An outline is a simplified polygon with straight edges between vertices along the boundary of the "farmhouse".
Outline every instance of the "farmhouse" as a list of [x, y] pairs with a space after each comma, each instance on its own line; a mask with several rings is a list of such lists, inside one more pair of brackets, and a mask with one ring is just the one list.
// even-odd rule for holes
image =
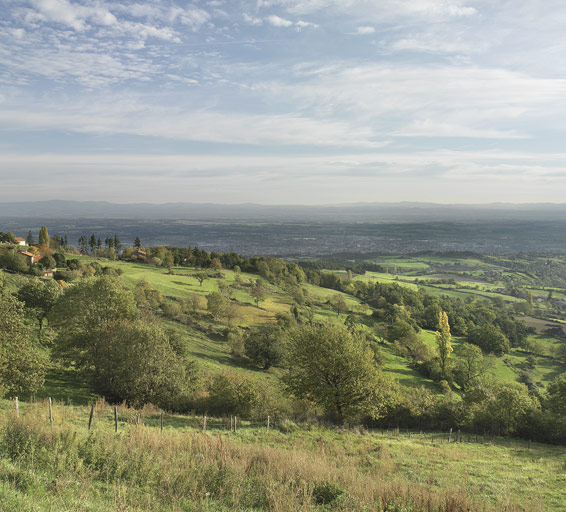
[[145, 262], [147, 258], [147, 253], [144, 251], [140, 249], [136, 249], [132, 254], [131, 258], [136, 260]]
[[19, 254], [26, 257], [30, 266], [31, 265], [35, 262], [35, 255], [27, 251], [19, 251]]
[[17, 245], [22, 246], [27, 246], [26, 241], [25, 239], [20, 237], [16, 237], [15, 240]]

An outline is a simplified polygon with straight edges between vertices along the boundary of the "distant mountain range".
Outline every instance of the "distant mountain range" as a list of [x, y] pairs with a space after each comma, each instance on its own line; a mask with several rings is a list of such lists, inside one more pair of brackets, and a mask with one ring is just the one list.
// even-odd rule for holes
[[124, 219], [172, 219], [244, 222], [384, 222], [432, 222], [436, 221], [479, 222], [491, 219], [501, 220], [566, 220], [566, 204], [543, 203], [539, 204], [518, 204], [502, 203], [480, 204], [440, 204], [420, 202], [378, 203], [362, 203], [314, 206], [298, 205], [224, 204], [200, 203], [167, 203], [163, 204], [137, 203], [120, 204], [101, 201], [81, 201], [49, 200], [33, 202], [0, 202], [0, 217], [9, 218], [42, 218], [75, 219], [79, 218]]

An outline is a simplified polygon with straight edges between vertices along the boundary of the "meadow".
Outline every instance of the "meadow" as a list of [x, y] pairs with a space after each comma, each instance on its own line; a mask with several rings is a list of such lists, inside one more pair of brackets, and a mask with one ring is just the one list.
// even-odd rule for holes
[[205, 432], [201, 418], [166, 414], [161, 432], [159, 411], [149, 405], [138, 411], [118, 405], [118, 433], [114, 432], [113, 408], [100, 401], [96, 405], [92, 429], [88, 431], [89, 408], [54, 403], [52, 426], [49, 422], [47, 401], [20, 405], [19, 418], [15, 414], [13, 402], [4, 400], [0, 404], [0, 496], [4, 510], [15, 511], [272, 511], [386, 511], [390, 512], [559, 511], [566, 506], [563, 487], [566, 482], [566, 448], [500, 438], [487, 438], [454, 434], [436, 433], [336, 429], [317, 424], [297, 425], [289, 421], [273, 422], [270, 427], [240, 422], [236, 433], [231, 431], [227, 421], [209, 419]]

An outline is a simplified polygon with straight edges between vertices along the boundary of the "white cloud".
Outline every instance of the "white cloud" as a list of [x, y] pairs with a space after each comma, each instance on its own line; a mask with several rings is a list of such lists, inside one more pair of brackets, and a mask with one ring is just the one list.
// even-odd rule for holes
[[303, 29], [307, 28], [311, 28], [316, 29], [320, 25], [311, 22], [307, 22], [302, 20], [298, 20], [300, 21], [295, 22], [295, 27], [297, 31], [301, 31]]
[[245, 22], [251, 25], [257, 26], [261, 26], [263, 24], [263, 20], [261, 18], [250, 16], [249, 14], [245, 13], [244, 12], [243, 17]]
[[371, 26], [358, 26], [356, 29], [356, 34], [361, 35], [367, 35], [375, 33], [375, 28]]
[[404, 16], [414, 16], [432, 19], [446, 19], [472, 16], [478, 12], [474, 7], [467, 6], [465, 0], [381, 0], [377, 2], [373, 0], [258, 0], [258, 8], [264, 8], [281, 7], [294, 14], [307, 14], [331, 10], [347, 16], [361, 19], [382, 20], [388, 20]]
[[295, 114], [270, 115], [229, 112], [212, 112], [176, 107], [157, 106], [153, 104], [150, 109], [142, 100], [121, 98], [99, 99], [47, 107], [38, 104], [30, 108], [23, 105], [17, 109], [0, 107], [0, 125], [20, 130], [66, 130], [94, 134], [129, 134], [145, 136], [157, 136], [173, 140], [198, 141], [254, 145], [268, 144], [291, 145], [348, 146], [369, 148], [382, 146], [381, 141], [375, 139], [372, 130], [336, 120], [321, 120]]
[[32, 4], [37, 10], [37, 19], [53, 22], [60, 23], [76, 30], [81, 31], [87, 28], [87, 20], [97, 25], [109, 26], [117, 23], [116, 17], [106, 8], [100, 5], [93, 7], [77, 4], [73, 4], [66, 0], [32, 0]]
[[507, 131], [490, 128], [481, 129], [454, 123], [426, 119], [415, 121], [398, 131], [393, 133], [394, 136], [411, 137], [432, 137], [455, 138], [499, 139], [525, 139], [530, 137], [514, 130]]
[[293, 25], [293, 22], [287, 19], [279, 17], [280, 16], [275, 15], [271, 15], [266, 18], [267, 22], [272, 25], [276, 27], [289, 27]]

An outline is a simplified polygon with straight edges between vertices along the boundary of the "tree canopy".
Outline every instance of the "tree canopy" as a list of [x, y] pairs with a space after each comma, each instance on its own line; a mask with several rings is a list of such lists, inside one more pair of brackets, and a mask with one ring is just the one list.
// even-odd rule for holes
[[29, 331], [24, 321], [24, 304], [11, 295], [0, 295], [0, 390], [1, 394], [12, 393], [18, 395], [35, 393], [43, 384], [47, 360], [41, 350], [33, 345]]
[[328, 415], [341, 425], [344, 420], [364, 415], [374, 418], [379, 417], [388, 399], [391, 383], [380, 372], [374, 362], [374, 353], [365, 341], [348, 331], [344, 325], [325, 325], [305, 326], [295, 331], [290, 338], [289, 355], [289, 371], [285, 378], [286, 387], [297, 397], [311, 400], [324, 408]]

